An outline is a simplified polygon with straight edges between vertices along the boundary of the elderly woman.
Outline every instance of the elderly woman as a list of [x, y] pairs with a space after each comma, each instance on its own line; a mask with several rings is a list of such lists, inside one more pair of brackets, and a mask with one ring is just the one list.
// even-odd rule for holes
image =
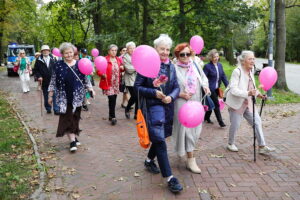
[[135, 43], [133, 42], [129, 42], [126, 44], [127, 52], [123, 57], [123, 63], [125, 71], [125, 75], [124, 76], [126, 88], [127, 88], [130, 94], [130, 98], [128, 102], [127, 106], [125, 109], [125, 115], [127, 119], [130, 119], [130, 110], [132, 105], [135, 104], [134, 117], [136, 120], [137, 108], [137, 100], [136, 95], [134, 89], [134, 84], [136, 77], [136, 71], [131, 62], [131, 57], [133, 52], [136, 47]]
[[20, 80], [23, 93], [26, 93], [30, 91], [30, 85], [29, 87], [30, 79], [30, 75], [32, 72], [31, 65], [30, 67], [30, 62], [28, 57], [26, 57], [25, 50], [20, 50], [19, 53], [19, 55], [15, 64], [16, 65], [19, 67], [17, 72], [18, 72]]
[[[207, 77], [209, 82], [209, 87], [211, 91], [211, 98], [213, 101], [215, 106], [214, 111], [215, 114], [220, 127], [224, 127], [226, 126], [224, 122], [223, 121], [220, 110], [218, 99], [220, 88], [222, 81], [226, 88], [228, 84], [228, 81], [223, 69], [223, 67], [221, 63], [219, 63], [219, 55], [217, 50], [215, 49], [214, 49], [210, 51], [209, 52], [207, 56], [210, 61], [209, 63], [204, 66], [203, 70]], [[210, 119], [210, 118], [212, 111], [207, 111], [204, 119], [209, 123], [213, 123]]]
[[81, 111], [81, 108], [85, 93], [86, 88], [94, 93], [91, 83], [88, 81], [87, 76], [81, 73], [78, 68], [78, 62], [74, 58], [74, 53], [75, 47], [70, 43], [62, 43], [60, 46], [60, 51], [63, 57], [63, 60], [57, 61], [54, 68], [48, 90], [49, 92], [48, 101], [51, 106], [52, 104], [54, 91], [56, 95], [56, 103], [59, 107], [60, 114], [56, 137], [61, 137], [67, 134], [69, 138], [70, 142], [70, 151], [74, 153], [77, 149], [77, 145], [81, 145], [80, 144], [76, 136], [79, 136], [80, 129], [79, 128], [79, 123]]
[[194, 156], [194, 151], [196, 143], [199, 138], [202, 128], [202, 124], [201, 124], [194, 128], [188, 128], [183, 126], [179, 121], [177, 116], [178, 112], [182, 105], [189, 101], [196, 101], [201, 102], [202, 97], [201, 86], [207, 94], [210, 92], [208, 86], [208, 81], [200, 66], [197, 65], [195, 61], [191, 60], [194, 53], [188, 43], [182, 43], [175, 46], [174, 53], [176, 57], [176, 61], [175, 66], [177, 78], [180, 89], [179, 98], [175, 102], [175, 108], [173, 131], [173, 137], [175, 145], [175, 150], [180, 157], [187, 155], [188, 159], [187, 160], [186, 167], [194, 173], [201, 173]]
[[[160, 78], [166, 76], [169, 78], [163, 82], [157, 82], [158, 79], [148, 78], [141, 75], [137, 74], [136, 80], [134, 86], [138, 94], [146, 100], [146, 112], [144, 112], [147, 122], [150, 139], [152, 143], [144, 164], [148, 171], [155, 174], [161, 172], [163, 177], [167, 179], [169, 191], [176, 193], [183, 189], [177, 178], [173, 177], [170, 165], [168, 158], [167, 149], [165, 138], [172, 134], [172, 129], [174, 110], [174, 102], [178, 96], [179, 92], [179, 87], [177, 81], [174, 65], [170, 62], [169, 58], [170, 50], [172, 46], [172, 39], [167, 35], [163, 34], [154, 41], [154, 46], [160, 56], [161, 64], [159, 74]], [[156, 156], [157, 158], [160, 170], [157, 167], [154, 160]]]
[[112, 125], [115, 125], [117, 122], [115, 114], [116, 100], [119, 93], [119, 87], [120, 83], [121, 73], [123, 71], [123, 67], [121, 64], [121, 60], [117, 55], [118, 48], [116, 45], [112, 44], [109, 47], [108, 51], [108, 55], [106, 57], [108, 64], [107, 68], [106, 73], [101, 73], [99, 70], [97, 73], [101, 78], [99, 85], [99, 87], [103, 90], [103, 94], [107, 95], [109, 103], [109, 122], [110, 120]]
[[[230, 123], [231, 123], [229, 131], [229, 139], [227, 148], [231, 151], [237, 152], [239, 150], [234, 143], [234, 138], [237, 131], [240, 125], [242, 117], [246, 119], [251, 126], [253, 125], [253, 104], [252, 97], [267, 98], [260, 94], [255, 85], [254, 72], [255, 57], [253, 51], [243, 51], [238, 58], [238, 66], [232, 73], [229, 85], [225, 92], [226, 99], [226, 103], [229, 107]], [[258, 142], [259, 148], [259, 153], [264, 154], [274, 150], [274, 149], [267, 146], [266, 145], [262, 128], [261, 118], [255, 108], [255, 131]]]

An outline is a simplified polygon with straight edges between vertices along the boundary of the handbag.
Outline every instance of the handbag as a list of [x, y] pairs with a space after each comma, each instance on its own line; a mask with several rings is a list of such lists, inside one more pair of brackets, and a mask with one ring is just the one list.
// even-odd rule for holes
[[19, 65], [14, 65], [13, 70], [14, 72], [18, 72], [19, 68]]
[[147, 125], [146, 121], [142, 112], [140, 101], [139, 92], [138, 90], [138, 108], [137, 112], [136, 127], [139, 139], [140, 146], [146, 149], [150, 146], [150, 140]]
[[203, 87], [201, 87], [202, 95], [203, 97], [201, 102], [203, 103], [201, 104], [207, 107], [207, 110], [205, 111], [211, 111], [215, 109], [215, 105], [213, 101], [210, 96], [206, 95], [204, 91]]

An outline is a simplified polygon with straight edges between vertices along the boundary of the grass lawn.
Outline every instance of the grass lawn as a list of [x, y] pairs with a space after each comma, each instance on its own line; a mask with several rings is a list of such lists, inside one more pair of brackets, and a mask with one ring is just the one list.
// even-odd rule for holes
[[[268, 99], [267, 104], [276, 104], [293, 103], [300, 103], [300, 95], [297, 94], [290, 91], [287, 91], [279, 90], [275, 88], [272, 89], [272, 94], [274, 98], [274, 100], [269, 100]], [[222, 58], [221, 60], [222, 66], [223, 64], [224, 71], [229, 81], [232, 72], [235, 68], [236, 67], [229, 65], [229, 64], [226, 60]], [[256, 83], [257, 87], [259, 85], [258, 76], [255, 76]], [[266, 93], [265, 91], [261, 90], [259, 91], [263, 94]], [[222, 86], [224, 90], [224, 86], [222, 84]], [[258, 102], [259, 104], [259, 99]]]
[[38, 183], [34, 178], [38, 178], [38, 172], [36, 169], [36, 163], [32, 148], [31, 143], [28, 136], [23, 128], [21, 123], [18, 119], [5, 98], [5, 94], [0, 91], [0, 198], [1, 200], [24, 199], [28, 199], [28, 197], [32, 192], [34, 185]]

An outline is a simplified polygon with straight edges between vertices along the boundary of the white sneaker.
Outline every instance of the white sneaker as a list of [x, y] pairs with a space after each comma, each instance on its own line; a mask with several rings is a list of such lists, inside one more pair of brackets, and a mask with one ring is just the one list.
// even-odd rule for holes
[[265, 147], [259, 148], [258, 152], [260, 153], [258, 154], [267, 154], [273, 151], [275, 151], [275, 148], [271, 148], [267, 146], [263, 146]]
[[227, 149], [233, 152], [238, 152], [238, 148], [234, 145], [236, 144], [229, 145], [231, 144], [228, 144]]

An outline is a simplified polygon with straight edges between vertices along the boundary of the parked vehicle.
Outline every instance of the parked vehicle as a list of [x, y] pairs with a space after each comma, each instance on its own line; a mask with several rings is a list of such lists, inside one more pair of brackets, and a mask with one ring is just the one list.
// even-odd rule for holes
[[25, 50], [26, 54], [30, 61], [31, 63], [34, 59], [35, 51], [34, 45], [20, 44], [12, 43], [8, 45], [7, 52], [4, 57], [5, 57], [5, 64], [7, 67], [7, 75], [10, 76], [17, 75], [17, 73], [13, 71], [14, 65], [18, 56], [19, 52], [21, 49]]

